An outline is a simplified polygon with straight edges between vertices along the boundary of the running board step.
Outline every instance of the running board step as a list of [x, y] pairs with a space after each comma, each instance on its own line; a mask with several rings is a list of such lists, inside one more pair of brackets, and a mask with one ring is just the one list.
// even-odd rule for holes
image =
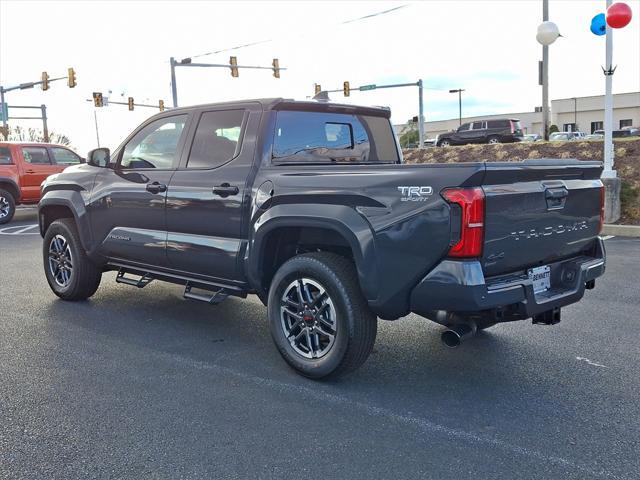
[[153, 278], [148, 272], [136, 279], [135, 278], [125, 277], [126, 271], [121, 268], [118, 272], [116, 279], [116, 283], [121, 283], [133, 286], [140, 288], [143, 288], [153, 281]]
[[[184, 294], [184, 298], [194, 300], [202, 301], [213, 305], [218, 304], [225, 300], [228, 296], [228, 295], [223, 288], [210, 292], [199, 287], [195, 287], [188, 282], [186, 283]], [[193, 288], [197, 288], [199, 290], [203, 290], [208, 292], [208, 294], [191, 292]]]

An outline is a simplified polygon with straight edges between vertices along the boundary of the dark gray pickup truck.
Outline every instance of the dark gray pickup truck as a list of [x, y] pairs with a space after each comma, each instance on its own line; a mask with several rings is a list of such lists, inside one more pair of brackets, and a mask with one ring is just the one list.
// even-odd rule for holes
[[180, 108], [158, 114], [142, 124], [112, 154], [107, 148], [90, 151], [87, 164], [71, 167], [43, 182], [39, 214], [46, 278], [54, 293], [64, 300], [83, 300], [94, 294], [105, 271], [117, 271], [116, 281], [141, 288], [156, 280], [184, 285], [184, 297], [216, 304], [228, 297], [255, 294], [267, 305], [271, 334], [284, 360], [305, 376], [319, 378], [353, 371], [367, 359], [375, 341], [378, 318], [393, 320], [413, 312], [446, 326], [441, 339], [450, 347], [495, 323], [532, 318], [534, 323], [550, 325], [559, 322], [561, 307], [577, 302], [605, 271], [605, 252], [599, 235], [603, 218], [602, 163], [571, 160], [535, 160], [523, 162], [405, 165], [391, 126], [389, 109], [275, 99], [266, 99]]

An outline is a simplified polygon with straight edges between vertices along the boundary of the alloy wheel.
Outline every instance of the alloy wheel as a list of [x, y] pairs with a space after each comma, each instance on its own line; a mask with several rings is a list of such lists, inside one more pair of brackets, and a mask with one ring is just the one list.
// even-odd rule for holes
[[9, 215], [10, 211], [10, 206], [9, 202], [4, 196], [0, 196], [0, 219], [5, 217]]
[[312, 359], [320, 358], [327, 354], [334, 345], [337, 329], [337, 320], [335, 307], [326, 289], [317, 282], [308, 278], [300, 278], [291, 282], [285, 289], [281, 299], [281, 324], [286, 337], [293, 349], [301, 356]]
[[64, 288], [70, 284], [73, 270], [73, 260], [69, 244], [63, 236], [58, 234], [53, 237], [49, 246], [48, 262], [50, 272], [57, 285]]

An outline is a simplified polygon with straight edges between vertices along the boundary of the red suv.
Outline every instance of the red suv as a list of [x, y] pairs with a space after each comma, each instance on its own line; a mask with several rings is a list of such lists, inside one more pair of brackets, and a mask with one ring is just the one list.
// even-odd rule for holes
[[84, 161], [81, 157], [68, 148], [60, 145], [33, 143], [0, 142], [0, 224], [8, 223], [14, 215], [16, 204], [36, 204], [40, 199], [40, 186], [43, 180], [53, 174], [61, 172], [68, 166], [77, 164]]

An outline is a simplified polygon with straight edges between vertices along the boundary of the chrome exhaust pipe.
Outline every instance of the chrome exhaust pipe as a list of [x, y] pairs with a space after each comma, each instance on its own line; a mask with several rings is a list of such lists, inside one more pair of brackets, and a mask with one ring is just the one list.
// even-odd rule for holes
[[467, 322], [465, 323], [460, 323], [452, 325], [441, 334], [441, 340], [448, 348], [454, 348], [460, 345], [464, 341], [474, 336], [477, 331], [477, 327], [475, 322]]

